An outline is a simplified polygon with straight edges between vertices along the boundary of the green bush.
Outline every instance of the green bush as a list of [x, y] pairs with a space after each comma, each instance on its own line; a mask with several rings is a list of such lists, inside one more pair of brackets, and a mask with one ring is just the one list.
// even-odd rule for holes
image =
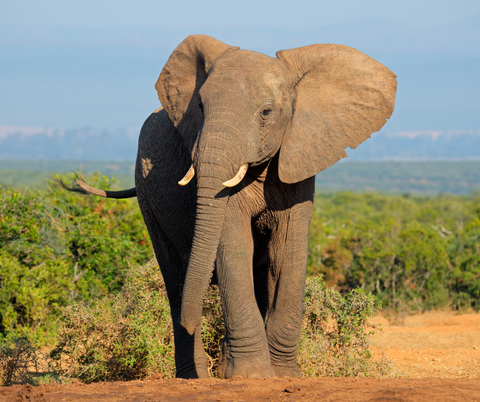
[[302, 333], [299, 345], [299, 366], [304, 375], [308, 377], [325, 377], [390, 376], [392, 372], [391, 363], [384, 357], [374, 360], [371, 351], [371, 343], [368, 337], [379, 327], [369, 323], [378, 306], [373, 295], [364, 293], [361, 289], [356, 289], [344, 296], [335, 290], [327, 287], [321, 278], [309, 278], [306, 285], [305, 304]]
[[[162, 276], [156, 262], [152, 262], [126, 271], [124, 286], [116, 296], [109, 296], [90, 303], [78, 302], [64, 308], [59, 319], [59, 342], [51, 354], [56, 372], [60, 373], [64, 376], [75, 377], [87, 382], [99, 381], [128, 380], [149, 377], [154, 374], [159, 374], [165, 378], [171, 378], [175, 376], [173, 333], [170, 310]], [[212, 375], [216, 375], [222, 339], [224, 334], [223, 319], [219, 301], [218, 288], [211, 287], [205, 300], [203, 313], [202, 336], [210, 365], [209, 370]]]
[[[84, 273], [83, 279], [77, 287], [82, 298], [87, 299], [117, 292], [121, 289], [124, 279], [122, 275], [128, 266], [127, 258], [132, 263], [144, 263], [150, 260], [153, 254], [150, 239], [137, 203], [136, 199], [115, 200], [69, 192], [59, 186], [53, 186], [48, 196], [56, 211], [55, 219], [61, 219], [66, 227], [66, 242], [70, 259], [76, 264], [80, 273]], [[116, 182], [113, 178], [109, 178], [95, 174], [84, 179], [96, 188], [107, 190], [114, 188]]]
[[479, 255], [480, 246], [478, 213], [480, 204], [480, 197], [475, 194], [469, 197], [458, 197], [443, 195], [437, 197], [385, 196], [378, 194], [357, 194], [345, 192], [329, 196], [320, 196], [317, 200], [310, 230], [308, 270], [310, 275], [323, 274], [328, 285], [335, 286], [342, 292], [360, 288], [375, 295], [384, 307], [398, 312], [415, 311], [444, 307], [480, 309], [479, 299], [480, 287]]
[[[0, 340], [25, 336], [41, 345], [50, 344], [56, 336], [55, 322], [59, 315], [59, 307], [68, 305], [74, 300], [89, 300], [117, 292], [123, 284], [123, 275], [128, 263], [127, 259], [133, 263], [144, 263], [152, 257], [151, 244], [140, 211], [133, 200], [109, 200], [70, 193], [51, 182], [48, 192], [20, 192], [16, 190], [0, 188]], [[87, 181], [106, 190], [114, 184], [112, 180], [94, 175]]]
[[68, 266], [64, 261], [46, 258], [44, 263], [31, 267], [24, 265], [12, 256], [0, 250], [0, 275], [1, 279], [0, 292], [0, 336], [11, 340], [20, 336], [26, 336], [33, 341], [45, 344], [53, 342], [55, 334], [54, 329], [56, 320], [60, 311], [60, 307], [69, 304], [69, 292], [73, 290], [73, 284], [68, 274]]
[[[67, 192], [50, 181], [48, 190], [42, 193], [0, 188], [0, 342], [26, 337], [40, 346], [53, 343], [57, 334], [57, 319], [67, 306], [79, 317], [94, 308], [99, 308], [95, 319], [100, 321], [102, 303], [112, 317], [128, 305], [124, 295], [128, 264], [140, 265], [151, 259], [153, 252], [136, 200], [111, 200]], [[380, 194], [340, 192], [332, 195], [317, 195], [309, 236], [308, 272], [310, 276], [324, 275], [326, 285], [337, 288], [344, 297], [356, 288], [375, 295], [385, 308], [395, 314], [448, 306], [457, 309], [480, 308], [480, 195], [461, 196], [441, 195], [434, 197], [410, 196], [388, 196]], [[211, 373], [216, 371], [220, 341], [222, 337], [221, 312], [213, 289], [206, 303], [203, 338], [210, 358]], [[107, 189], [115, 187], [115, 180], [93, 175], [86, 180], [96, 187]]]
[[[105, 298], [91, 304], [77, 303], [64, 309], [59, 321], [60, 342], [50, 355], [56, 362], [56, 371], [65, 376], [76, 377], [86, 382], [138, 379], [160, 374], [165, 378], [173, 378], [175, 371], [174, 365], [173, 336], [169, 307], [158, 265], [152, 263], [127, 271], [125, 285], [118, 295]], [[299, 352], [300, 367], [306, 376], [381, 376], [390, 374], [389, 362], [385, 360], [373, 361], [367, 332], [368, 320], [376, 310], [374, 298], [357, 289], [344, 297], [335, 290], [327, 288], [320, 278], [312, 278], [307, 281], [305, 316]], [[210, 288], [204, 303], [202, 329], [204, 344], [210, 363], [210, 375], [216, 376], [224, 328], [217, 288]]]
[[474, 307], [477, 311], [480, 310], [480, 219], [476, 218], [464, 228], [460, 227], [457, 233], [451, 237], [449, 244], [449, 250], [450, 260], [453, 267], [453, 289], [454, 293], [453, 302], [453, 307], [458, 308]]
[[59, 319], [59, 343], [51, 353], [52, 360], [56, 361], [55, 370], [65, 376], [80, 378], [83, 382], [126, 380], [148, 377], [156, 372], [169, 379], [174, 375], [173, 333], [171, 323], [170, 310], [160, 271], [156, 264], [150, 263], [126, 272], [126, 281], [121, 291], [116, 295], [110, 295], [91, 303], [78, 302], [64, 308]]
[[21, 194], [13, 190], [4, 190], [0, 188], [0, 204], [2, 208], [0, 214], [0, 338], [12, 338], [20, 336], [28, 336], [34, 341], [52, 342], [54, 334], [53, 327], [59, 312], [59, 306], [66, 305], [74, 288], [69, 272], [68, 261], [61, 256], [66, 252], [65, 243], [53, 221], [49, 216], [48, 203], [40, 193], [29, 193]]

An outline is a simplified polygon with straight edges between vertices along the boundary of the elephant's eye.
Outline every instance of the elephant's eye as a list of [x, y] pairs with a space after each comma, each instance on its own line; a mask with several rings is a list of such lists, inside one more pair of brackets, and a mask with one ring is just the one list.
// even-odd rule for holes
[[272, 109], [266, 108], [261, 111], [261, 117], [264, 119], [266, 119], [270, 113]]
[[203, 111], [204, 107], [203, 108], [203, 103], [200, 101], [198, 105], [201, 110]]

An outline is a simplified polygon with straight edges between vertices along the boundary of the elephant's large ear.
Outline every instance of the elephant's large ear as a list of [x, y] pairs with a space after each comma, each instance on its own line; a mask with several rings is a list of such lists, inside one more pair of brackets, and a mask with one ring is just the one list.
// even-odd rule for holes
[[396, 75], [380, 63], [353, 48], [340, 45], [324, 44], [326, 45], [314, 45], [277, 52], [277, 58], [285, 62], [296, 77], [296, 100], [291, 128], [286, 134], [280, 151], [279, 164], [279, 177], [283, 182], [294, 183], [308, 178], [325, 169], [342, 158], [346, 156], [345, 147], [354, 148], [364, 141], [381, 128], [393, 112], [396, 89]]
[[203, 116], [199, 104], [199, 90], [207, 78], [208, 70], [215, 60], [228, 51], [238, 49], [238, 47], [229, 46], [211, 37], [204, 35], [191, 35], [184, 40], [172, 53], [161, 73], [155, 85], [160, 101], [175, 126], [185, 140], [188, 148], [192, 149], [203, 120]]

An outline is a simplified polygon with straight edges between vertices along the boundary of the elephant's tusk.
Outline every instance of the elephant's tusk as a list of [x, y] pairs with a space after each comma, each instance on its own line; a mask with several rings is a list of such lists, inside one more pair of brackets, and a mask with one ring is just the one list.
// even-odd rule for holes
[[195, 172], [193, 164], [192, 164], [190, 168], [182, 180], [177, 183], [181, 186], [184, 186], [189, 183], [194, 176], [195, 174]]
[[107, 195], [105, 191], [103, 190], [94, 188], [90, 186], [84, 182], [78, 179], [77, 181], [76, 179], [76, 183], [80, 188], [88, 193], [103, 197], [107, 197]]
[[226, 187], [233, 187], [239, 184], [243, 179], [248, 169], [248, 163], [241, 166], [238, 171], [234, 178], [230, 179], [222, 184]]

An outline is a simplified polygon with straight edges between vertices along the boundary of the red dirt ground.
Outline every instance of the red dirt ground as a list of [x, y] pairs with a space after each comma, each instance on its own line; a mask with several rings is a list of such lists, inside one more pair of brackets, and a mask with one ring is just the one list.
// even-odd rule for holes
[[402, 325], [398, 326], [388, 325], [388, 321], [382, 317], [375, 317], [372, 321], [378, 323], [382, 323], [383, 331], [372, 337], [373, 342], [381, 348], [388, 357], [392, 359], [403, 377], [418, 378], [434, 377], [439, 378], [477, 378], [480, 383], [480, 314], [467, 314], [457, 315], [453, 312], [431, 312], [407, 317]]
[[388, 325], [388, 321], [382, 317], [377, 317], [372, 321], [382, 323], [384, 330], [372, 338], [378, 346], [376, 354], [383, 350], [388, 357], [393, 359], [396, 371], [401, 374], [400, 378], [387, 379], [355, 378], [278, 379], [258, 380], [172, 380], [154, 379], [143, 381], [100, 383], [86, 385], [76, 381], [69, 385], [52, 384], [35, 387], [29, 386], [0, 387], [0, 401], [34, 401], [38, 402], [59, 401], [188, 401], [290, 401], [429, 401], [480, 401], [480, 314], [470, 314], [456, 315], [450, 312], [437, 312], [407, 317], [401, 326]]

